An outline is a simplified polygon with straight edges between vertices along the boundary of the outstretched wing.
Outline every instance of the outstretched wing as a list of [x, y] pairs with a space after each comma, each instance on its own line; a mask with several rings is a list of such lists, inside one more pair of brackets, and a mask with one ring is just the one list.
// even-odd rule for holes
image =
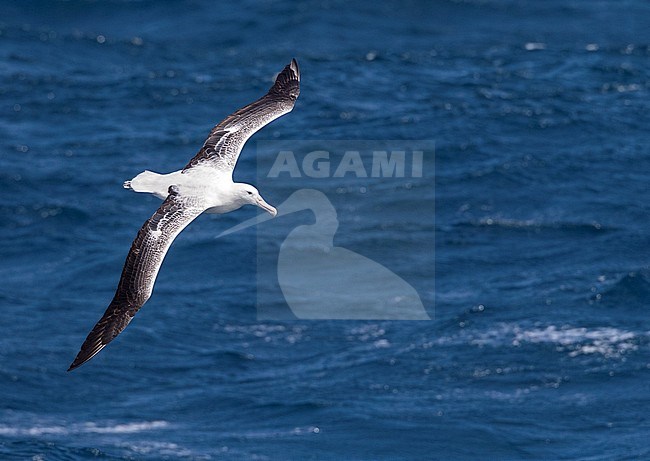
[[92, 358], [125, 329], [136, 313], [150, 297], [159, 270], [167, 251], [178, 234], [206, 209], [192, 199], [185, 198], [179, 194], [175, 186], [170, 186], [168, 196], [150, 219], [146, 221], [138, 233], [127, 256], [119, 283], [114, 297], [103, 316], [88, 335], [75, 359], [67, 371], [73, 370]]
[[184, 171], [198, 165], [207, 165], [228, 172], [232, 173], [240, 153], [246, 141], [256, 132], [269, 123], [292, 110], [300, 91], [300, 74], [297, 62], [294, 58], [277, 77], [274, 84], [265, 96], [258, 100], [233, 113], [213, 128], [209, 136], [201, 149], [193, 159], [185, 166]]

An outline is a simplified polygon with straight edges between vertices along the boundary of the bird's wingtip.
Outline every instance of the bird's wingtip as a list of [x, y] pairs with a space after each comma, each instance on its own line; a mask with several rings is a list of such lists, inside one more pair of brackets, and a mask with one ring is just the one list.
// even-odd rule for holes
[[74, 370], [82, 365], [92, 358], [92, 357], [85, 358], [83, 359], [79, 356], [81, 356], [81, 350], [80, 352], [71, 364], [67, 370], [67, 372], [73, 371]]
[[71, 364], [67, 370], [69, 372], [74, 370], [87, 362], [96, 355], [99, 351], [94, 352], [92, 355], [88, 356], [85, 353], [82, 357], [82, 352], [84, 352], [85, 351], [80, 351], [80, 352], [73, 362]]
[[75, 359], [70, 365], [66, 371], [68, 372], [72, 371], [80, 366], [81, 366], [82, 363], [77, 363], [77, 359]]
[[293, 58], [289, 66], [295, 75], [298, 81], [300, 81], [300, 70], [296, 59], [294, 58]]
[[112, 340], [105, 343], [99, 341], [93, 336], [94, 330], [89, 334], [89, 336], [82, 346], [79, 352], [71, 364], [67, 371], [71, 371], [79, 367], [87, 362], [93, 358]]
[[294, 100], [298, 97], [300, 85], [300, 71], [296, 60], [292, 58], [292, 61], [284, 67], [282, 71], [276, 76], [274, 84], [269, 91], [269, 94], [290, 97]]

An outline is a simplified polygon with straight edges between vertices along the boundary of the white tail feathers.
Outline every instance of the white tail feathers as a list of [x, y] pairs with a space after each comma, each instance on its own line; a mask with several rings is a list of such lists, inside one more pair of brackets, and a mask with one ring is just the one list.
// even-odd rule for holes
[[125, 189], [130, 189], [136, 192], [151, 193], [163, 199], [168, 195], [168, 189], [170, 184], [167, 175], [163, 175], [150, 171], [146, 170], [129, 181], [125, 181], [123, 185]]

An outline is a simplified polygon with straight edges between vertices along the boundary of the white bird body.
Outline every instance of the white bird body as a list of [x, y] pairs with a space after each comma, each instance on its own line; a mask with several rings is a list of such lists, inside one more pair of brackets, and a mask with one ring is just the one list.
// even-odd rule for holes
[[124, 183], [124, 187], [142, 193], [149, 193], [163, 200], [167, 197], [170, 185], [177, 186], [181, 194], [195, 196], [201, 198], [206, 208], [205, 213], [212, 213], [221, 214], [233, 211], [249, 203], [242, 199], [239, 188], [249, 184], [233, 182], [231, 175], [208, 167], [198, 166], [186, 171], [180, 170], [165, 174], [161, 174], [146, 170], [135, 177], [131, 180]]

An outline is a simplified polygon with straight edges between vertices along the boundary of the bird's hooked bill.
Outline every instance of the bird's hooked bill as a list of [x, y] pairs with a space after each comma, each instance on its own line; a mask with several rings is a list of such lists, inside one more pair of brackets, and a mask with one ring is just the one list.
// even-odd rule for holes
[[277, 211], [276, 208], [266, 202], [263, 198], [259, 197], [257, 201], [257, 206], [268, 212], [271, 216], [271, 217], [275, 217], [277, 215]]
[[247, 220], [234, 226], [224, 231], [216, 237], [219, 238], [265, 222], [277, 216], [278, 217], [306, 209], [305, 207], [298, 203], [290, 197], [278, 206], [277, 210], [260, 198], [260, 199], [268, 208], [258, 204], [262, 208], [269, 212], [269, 214], [262, 214]]
[[270, 214], [262, 214], [247, 220], [234, 226], [218, 235], [217, 238], [223, 237], [228, 235], [265, 222], [277, 216], [282, 216], [302, 209], [304, 207], [296, 206], [290, 198], [286, 200], [278, 206], [277, 210], [266, 202], [260, 197], [258, 202], [258, 206], [268, 212]]
[[272, 215], [259, 215], [222, 232], [217, 238], [225, 236], [265, 222], [275, 217], [279, 217], [293, 213], [309, 209], [317, 215], [323, 216], [329, 213], [334, 213], [334, 219], [336, 222], [336, 213], [331, 203], [323, 193], [319, 191], [311, 189], [300, 189], [292, 194], [283, 202], [276, 209], [269, 205], [260, 198], [262, 202], [275, 211], [275, 213], [261, 205], [259, 206], [267, 211]]

